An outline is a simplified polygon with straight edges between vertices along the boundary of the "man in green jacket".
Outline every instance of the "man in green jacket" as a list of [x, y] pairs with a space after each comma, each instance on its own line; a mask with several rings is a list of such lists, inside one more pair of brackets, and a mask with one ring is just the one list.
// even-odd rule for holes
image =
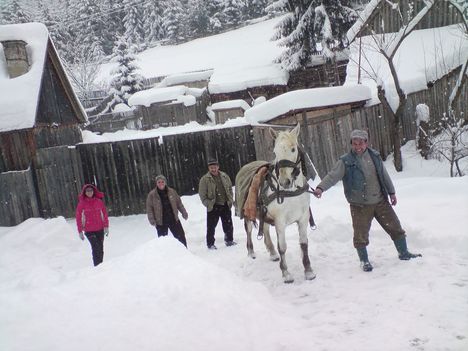
[[401, 260], [408, 260], [422, 255], [412, 254], [407, 250], [406, 236], [398, 218], [392, 207], [397, 204], [394, 186], [378, 152], [368, 147], [368, 135], [366, 131], [360, 130], [354, 130], [351, 134], [351, 151], [341, 157], [317, 187], [313, 194], [318, 198], [327, 190], [341, 180], [343, 181], [345, 196], [350, 205], [351, 214], [354, 232], [353, 243], [356, 249], [364, 271], [370, 272], [373, 268], [369, 261], [366, 248], [369, 243], [369, 231], [374, 217], [393, 240]]
[[217, 249], [215, 245], [215, 229], [220, 218], [221, 218], [224, 234], [224, 238], [226, 246], [232, 246], [237, 244], [233, 240], [233, 225], [232, 221], [231, 208], [233, 201], [232, 182], [227, 174], [219, 170], [219, 165], [217, 160], [211, 159], [208, 163], [208, 172], [200, 179], [199, 186], [199, 195], [202, 203], [207, 209], [207, 228], [206, 241], [208, 249]]

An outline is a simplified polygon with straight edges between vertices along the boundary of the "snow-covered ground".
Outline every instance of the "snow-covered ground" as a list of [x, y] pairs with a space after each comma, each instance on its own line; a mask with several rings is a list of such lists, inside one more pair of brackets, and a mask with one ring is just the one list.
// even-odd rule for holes
[[104, 264], [93, 268], [89, 243], [79, 240], [73, 218], [30, 219], [15, 227], [0, 227], [0, 350], [17, 351], [65, 350], [70, 351], [191, 350], [202, 351], [292, 350], [368, 351], [383, 350], [435, 350], [468, 351], [468, 177], [448, 178], [448, 165], [433, 161], [423, 161], [408, 144], [403, 150], [405, 171], [396, 175], [389, 160], [387, 166], [395, 182], [399, 202], [396, 210], [408, 235], [409, 249], [423, 254], [422, 258], [407, 262], [399, 261], [391, 240], [376, 223], [372, 226], [369, 253], [375, 270], [370, 273], [361, 272], [353, 246], [349, 211], [340, 184], [331, 189], [319, 200], [312, 198], [312, 205], [318, 229], [310, 233], [310, 258], [317, 277], [314, 281], [304, 281], [296, 228], [292, 225], [288, 230], [288, 264], [296, 279], [293, 284], [283, 284], [277, 262], [270, 262], [263, 244], [255, 241], [257, 260], [247, 258], [242, 222], [234, 218], [236, 247], [223, 246], [220, 224], [217, 233], [218, 251], [208, 251], [204, 243], [206, 213], [197, 196], [182, 197], [190, 218], [182, 223], [187, 233], [188, 251], [171, 237], [157, 239], [145, 216], [111, 217], [110, 236], [106, 239]]

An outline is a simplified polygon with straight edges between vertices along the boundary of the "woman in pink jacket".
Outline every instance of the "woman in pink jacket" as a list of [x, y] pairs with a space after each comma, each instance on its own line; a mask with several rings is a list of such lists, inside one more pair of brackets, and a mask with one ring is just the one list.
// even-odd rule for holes
[[103, 249], [104, 235], [108, 236], [108, 226], [109, 226], [107, 210], [102, 200], [104, 194], [97, 189], [97, 187], [91, 184], [85, 184], [79, 196], [79, 201], [76, 210], [76, 221], [80, 239], [84, 240], [85, 235], [91, 244], [94, 266], [99, 265], [103, 260], [104, 251]]

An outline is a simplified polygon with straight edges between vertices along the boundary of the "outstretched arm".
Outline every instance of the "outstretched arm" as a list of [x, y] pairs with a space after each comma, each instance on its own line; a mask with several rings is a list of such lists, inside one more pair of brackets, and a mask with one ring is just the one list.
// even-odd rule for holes
[[345, 166], [342, 160], [338, 160], [333, 167], [329, 172], [319, 184], [312, 194], [318, 198], [320, 198], [323, 192], [324, 192], [333, 186], [344, 177], [345, 173]]

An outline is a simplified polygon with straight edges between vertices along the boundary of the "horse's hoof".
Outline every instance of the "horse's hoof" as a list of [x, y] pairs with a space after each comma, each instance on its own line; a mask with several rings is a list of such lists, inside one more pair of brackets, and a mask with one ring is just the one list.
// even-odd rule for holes
[[256, 254], [254, 253], [249, 253], [248, 256], [249, 257], [253, 259], [256, 259]]
[[270, 260], [274, 262], [279, 261], [280, 258], [278, 254], [271, 254], [270, 256]]
[[308, 280], [312, 280], [316, 278], [316, 274], [312, 271], [309, 271], [305, 272], [305, 279]]
[[283, 277], [284, 283], [289, 284], [294, 282], [294, 279], [292, 275], [288, 274]]

